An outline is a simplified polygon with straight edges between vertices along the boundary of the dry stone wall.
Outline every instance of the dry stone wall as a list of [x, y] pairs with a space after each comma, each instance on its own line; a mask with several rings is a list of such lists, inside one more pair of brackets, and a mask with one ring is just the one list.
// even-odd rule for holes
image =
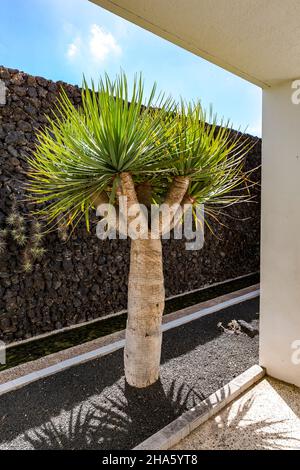
[[[100, 317], [126, 308], [129, 258], [129, 241], [120, 240], [100, 242], [93, 231], [89, 235], [82, 224], [67, 242], [63, 242], [61, 234], [54, 232], [42, 239], [42, 245], [47, 251], [41, 260], [34, 263], [32, 271], [26, 274], [22, 266], [24, 250], [11, 236], [7, 237], [0, 254], [0, 338], [8, 342], [23, 339], [71, 325]], [[0, 104], [0, 230], [7, 230], [7, 218], [11, 213], [14, 201], [17, 197], [19, 211], [26, 218], [29, 208], [23, 201], [22, 184], [26, 178], [27, 159], [36, 143], [35, 132], [46, 124], [45, 114], [50, 114], [62, 86], [75, 104], [81, 104], [80, 88], [61, 82], [56, 83], [41, 77], [35, 77], [19, 71], [0, 67], [0, 78], [6, 85], [6, 104]], [[185, 240], [166, 240], [163, 244], [166, 296], [190, 291], [205, 285], [250, 273], [259, 270], [260, 207], [258, 188], [257, 197], [256, 203], [242, 204], [227, 210], [228, 216], [223, 219], [227, 226], [216, 226], [212, 221], [216, 236], [206, 230], [204, 248], [200, 251], [185, 251]], [[250, 169], [259, 166], [261, 158], [261, 141], [254, 139], [255, 144], [248, 157], [247, 164]], [[257, 170], [254, 176], [258, 182], [261, 174]]]

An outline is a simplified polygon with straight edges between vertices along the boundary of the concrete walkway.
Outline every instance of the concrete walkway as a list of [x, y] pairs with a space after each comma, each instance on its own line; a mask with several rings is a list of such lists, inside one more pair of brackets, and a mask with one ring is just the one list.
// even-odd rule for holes
[[264, 379], [227, 407], [220, 413], [203, 424], [173, 448], [179, 450], [200, 450], [204, 449], [221, 450], [231, 449], [236, 450], [255, 450], [274, 449], [289, 450], [300, 449], [300, 388], [269, 378]]

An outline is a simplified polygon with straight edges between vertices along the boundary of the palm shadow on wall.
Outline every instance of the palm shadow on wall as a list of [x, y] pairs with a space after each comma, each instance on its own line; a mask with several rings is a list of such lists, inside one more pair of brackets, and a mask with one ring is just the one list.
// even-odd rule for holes
[[23, 438], [35, 449], [128, 449], [132, 448], [157, 431], [168, 424], [188, 409], [194, 406], [203, 399], [203, 395], [196, 392], [183, 384], [178, 385], [175, 379], [166, 393], [160, 381], [147, 389], [134, 389], [125, 383], [124, 388], [119, 385], [119, 398], [115, 399], [107, 396], [103, 404], [90, 402], [86, 405], [81, 405], [71, 410], [67, 420], [62, 421], [58, 418], [52, 419], [37, 429], [26, 432]]

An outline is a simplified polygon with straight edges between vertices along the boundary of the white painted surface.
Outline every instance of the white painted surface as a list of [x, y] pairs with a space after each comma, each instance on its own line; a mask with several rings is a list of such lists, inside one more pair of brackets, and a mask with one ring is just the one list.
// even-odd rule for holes
[[261, 270], [261, 318], [260, 341], [260, 364], [266, 368], [269, 375], [300, 386], [300, 364], [293, 364], [292, 359], [293, 350], [292, 346], [295, 340], [300, 340], [300, 105], [292, 104], [291, 97], [292, 91], [290, 82], [283, 85], [264, 91], [263, 98], [263, 171], [262, 194], [262, 247]]
[[286, 80], [300, 77], [300, 0], [294, 0], [115, 0], [89, 0], [128, 20], [246, 79], [262, 87], [276, 84]]

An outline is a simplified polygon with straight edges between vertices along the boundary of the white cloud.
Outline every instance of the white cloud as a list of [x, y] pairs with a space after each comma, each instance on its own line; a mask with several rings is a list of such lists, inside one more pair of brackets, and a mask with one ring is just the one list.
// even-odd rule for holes
[[99, 63], [99, 62], [103, 63], [107, 59], [113, 56], [117, 57], [121, 55], [122, 49], [115, 38], [112, 33], [106, 31], [97, 24], [92, 24], [87, 35], [79, 34], [76, 36], [68, 46], [66, 54], [69, 59], [72, 60], [79, 58], [83, 59], [87, 62], [89, 59], [94, 62]]
[[122, 50], [120, 46], [117, 42], [115, 38], [111, 33], [106, 31], [96, 24], [93, 24], [90, 29], [90, 36], [89, 47], [91, 55], [96, 60], [101, 62], [111, 55], [118, 56], [121, 54]]
[[75, 43], [71, 43], [68, 48], [67, 55], [70, 58], [72, 58], [77, 55], [78, 51], [78, 47]]
[[78, 47], [73, 43], [71, 45], [70, 43], [67, 53], [68, 57], [70, 57], [70, 58], [75, 56], [76, 55], [78, 51]]

